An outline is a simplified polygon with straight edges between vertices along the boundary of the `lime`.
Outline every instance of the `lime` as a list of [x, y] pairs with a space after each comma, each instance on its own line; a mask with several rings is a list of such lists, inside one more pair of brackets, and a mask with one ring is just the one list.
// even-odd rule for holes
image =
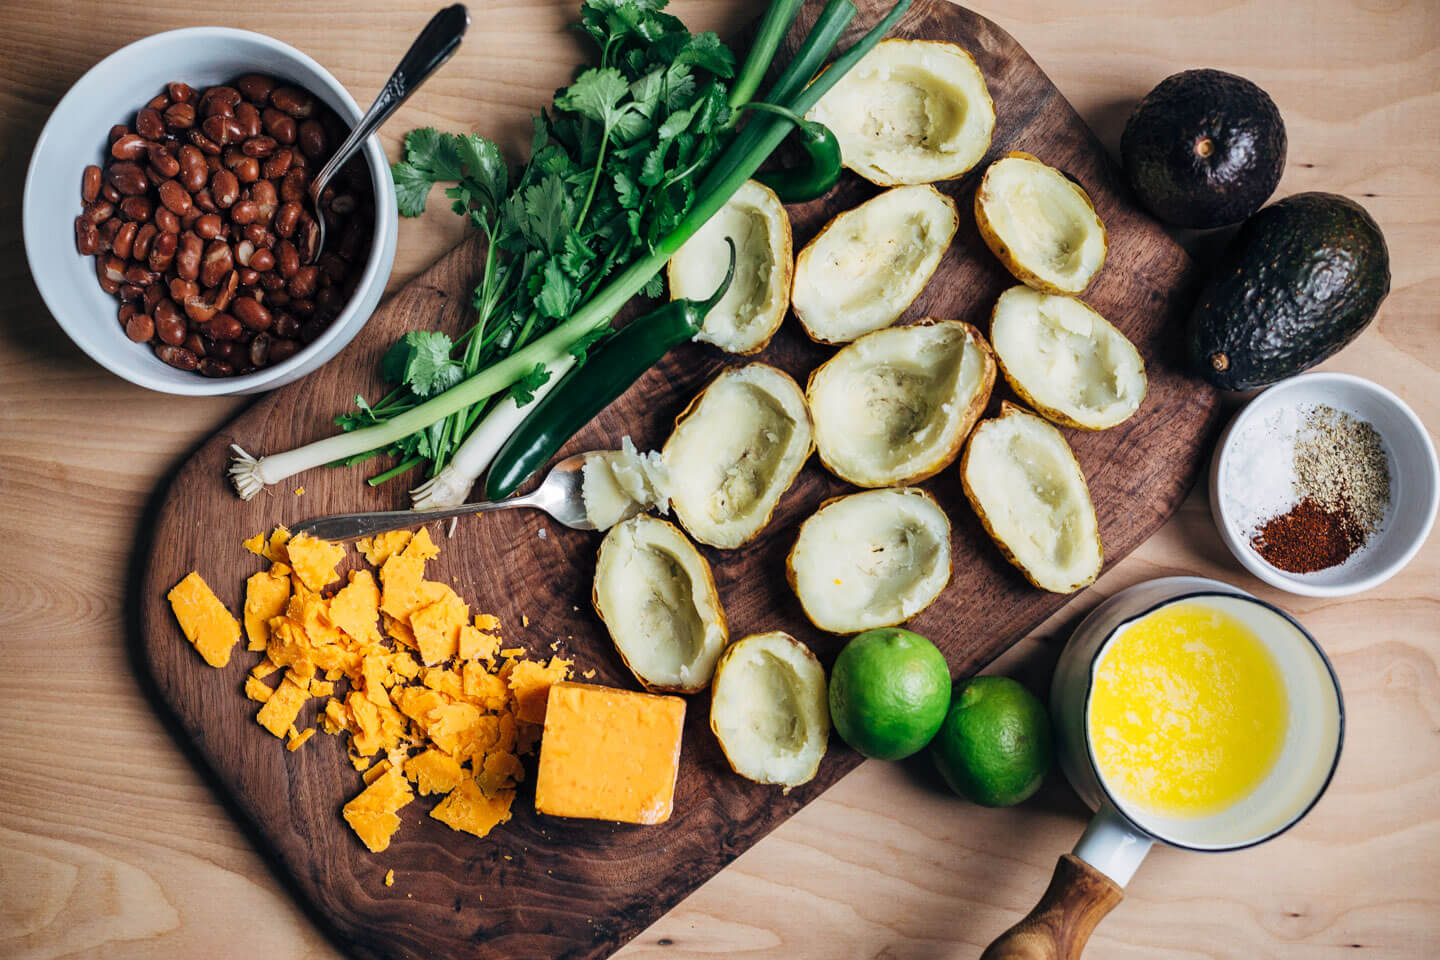
[[1040, 787], [1052, 763], [1052, 733], [1045, 707], [1029, 690], [1010, 678], [985, 676], [957, 682], [945, 720], [931, 744], [931, 754], [941, 775], [955, 792], [980, 805], [998, 807], [1014, 805], [1028, 798]]
[[945, 717], [951, 694], [951, 681], [945, 658], [929, 639], [900, 628], [878, 628], [856, 635], [841, 651], [832, 669], [829, 688], [829, 707], [834, 727], [848, 744], [865, 756], [889, 760], [904, 758], [919, 751], [935, 734]]

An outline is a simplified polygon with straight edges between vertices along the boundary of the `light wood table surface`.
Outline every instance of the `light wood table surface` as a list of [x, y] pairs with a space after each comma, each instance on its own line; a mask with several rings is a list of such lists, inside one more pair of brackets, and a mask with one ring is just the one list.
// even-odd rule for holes
[[[157, 30], [216, 23], [260, 29], [296, 44], [330, 69], [366, 104], [436, 4], [414, 1], [246, 0], [241, 12], [168, 0], [5, 0], [0, 6], [0, 545], [0, 957], [330, 958], [336, 952], [296, 905], [177, 747], [139, 691], [125, 648], [126, 590], [138, 517], [160, 478], [247, 402], [242, 399], [180, 400], [133, 388], [90, 362], [55, 326], [28, 276], [20, 236], [20, 193], [29, 152], [50, 109], [78, 75], [113, 49]], [[1155, 576], [1192, 573], [1227, 579], [1291, 610], [1320, 638], [1342, 679], [1350, 719], [1344, 759], [1327, 797], [1299, 828], [1263, 848], [1218, 857], [1156, 850], [1092, 941], [1090, 956], [1115, 958], [1436, 957], [1440, 942], [1440, 535], [1397, 578], [1369, 593], [1342, 600], [1301, 600], [1264, 588], [1232, 562], [1213, 529], [1201, 488], [1164, 530], [993, 667], [1042, 688], [1066, 633], [1084, 611], [1122, 587]], [[1357, 197], [1383, 225], [1393, 257], [1394, 290], [1371, 329], [1323, 368], [1365, 374], [1394, 388], [1436, 432], [1440, 413], [1440, 7], [1431, 0], [1241, 0], [1223, 5], [1183, 0], [986, 0], [975, 6], [1015, 35], [1113, 150], [1132, 103], [1169, 72], [1206, 65], [1243, 73], [1273, 94], [1289, 126], [1290, 161], [1279, 195], [1320, 188]], [[969, 958], [1036, 901], [1059, 854], [1077, 839], [1086, 812], [1057, 774], [1036, 799], [1009, 811], [980, 810], [943, 793], [921, 765], [868, 762], [623, 949], [621, 957], [736, 955], [759, 958]], [[579, 63], [580, 41], [564, 30], [574, 0], [477, 2], [463, 50], [389, 125], [384, 139], [393, 156], [400, 133], [423, 123], [484, 132], [518, 153], [528, 142], [528, 120]], [[421, 221], [403, 223], [392, 287], [400, 285], [461, 237], [462, 222], [438, 207]], [[733, 31], [761, 5], [680, 0], [674, 8], [692, 27]], [[1212, 237], [1189, 241], [1201, 253], [1216, 245]]]

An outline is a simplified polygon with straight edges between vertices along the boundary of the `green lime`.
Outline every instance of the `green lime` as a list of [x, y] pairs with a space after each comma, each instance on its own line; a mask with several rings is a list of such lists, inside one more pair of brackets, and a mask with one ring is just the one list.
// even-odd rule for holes
[[829, 688], [829, 705], [833, 725], [845, 741], [864, 756], [889, 760], [904, 758], [918, 752], [935, 734], [945, 717], [951, 694], [951, 681], [945, 658], [929, 639], [900, 628], [878, 628], [856, 635], [841, 651], [832, 669]]
[[985, 676], [956, 683], [948, 714], [931, 744], [931, 753], [941, 775], [955, 792], [980, 805], [998, 807], [1014, 805], [1027, 799], [1039, 788], [1052, 764], [1052, 733], [1045, 707], [1029, 690], [1010, 678]]

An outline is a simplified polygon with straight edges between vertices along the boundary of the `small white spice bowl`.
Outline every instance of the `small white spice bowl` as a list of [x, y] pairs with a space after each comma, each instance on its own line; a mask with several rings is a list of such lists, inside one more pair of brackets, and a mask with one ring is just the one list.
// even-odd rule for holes
[[[1414, 411], [1391, 391], [1359, 376], [1337, 373], [1310, 373], [1288, 379], [1260, 393], [1231, 420], [1219, 439], [1210, 469], [1209, 491], [1212, 514], [1221, 537], [1235, 558], [1251, 573], [1272, 586], [1294, 594], [1319, 597], [1343, 596], [1374, 588], [1399, 572], [1415, 556], [1430, 532], [1440, 506], [1440, 466], [1432, 440]], [[1325, 404], [1371, 424], [1380, 436], [1390, 476], [1390, 501], [1379, 530], [1343, 564], [1314, 573], [1293, 575], [1268, 563], [1251, 545], [1239, 517], [1231, 515], [1226, 494], [1229, 484], [1244, 482], [1231, 468], [1236, 438], [1243, 436], [1246, 424], [1282, 409], [1306, 407]]]

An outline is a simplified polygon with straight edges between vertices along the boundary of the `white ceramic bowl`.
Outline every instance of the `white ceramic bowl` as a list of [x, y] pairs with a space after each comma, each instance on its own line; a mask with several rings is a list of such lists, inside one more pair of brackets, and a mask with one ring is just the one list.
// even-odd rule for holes
[[[1212, 514], [1224, 543], [1246, 569], [1270, 585], [1298, 595], [1336, 597], [1371, 589], [1395, 575], [1413, 558], [1431, 531], [1440, 501], [1440, 473], [1435, 448], [1423, 424], [1409, 406], [1389, 390], [1361, 377], [1337, 373], [1311, 373], [1285, 380], [1258, 395], [1232, 419], [1221, 436], [1211, 463], [1209, 489]], [[1232, 515], [1226, 496], [1228, 485], [1239, 481], [1229, 470], [1236, 440], [1252, 420], [1262, 420], [1276, 410], [1322, 403], [1337, 408], [1373, 425], [1386, 449], [1390, 479], [1390, 503], [1380, 528], [1369, 543], [1340, 565], [1311, 574], [1292, 574], [1272, 566], [1255, 551], [1241, 529], [1242, 519]]]
[[123, 47], [90, 69], [56, 105], [34, 149], [23, 195], [23, 234], [28, 262], [37, 286], [50, 311], [71, 339], [97, 362], [123, 378], [150, 389], [177, 395], [232, 395], [272, 389], [308, 374], [338, 354], [359, 332], [379, 302], [392, 268], [397, 239], [397, 218], [394, 191], [385, 156], [377, 138], [372, 136], [361, 150], [370, 170], [376, 213], [374, 236], [363, 274], [352, 299], [319, 338], [288, 360], [248, 375], [214, 379], [170, 367], [159, 360], [148, 345], [129, 342], [117, 320], [118, 301], [98, 287], [92, 259], [76, 251], [73, 223], [81, 208], [80, 183], [84, 166], [105, 162], [108, 129], [118, 122], [132, 122], [135, 112], [173, 80], [198, 88], [228, 81], [247, 72], [262, 72], [282, 78], [315, 94], [352, 127], [363, 113], [343, 86], [317, 62], [292, 46], [258, 33], [228, 28], [200, 27], [160, 33]]

